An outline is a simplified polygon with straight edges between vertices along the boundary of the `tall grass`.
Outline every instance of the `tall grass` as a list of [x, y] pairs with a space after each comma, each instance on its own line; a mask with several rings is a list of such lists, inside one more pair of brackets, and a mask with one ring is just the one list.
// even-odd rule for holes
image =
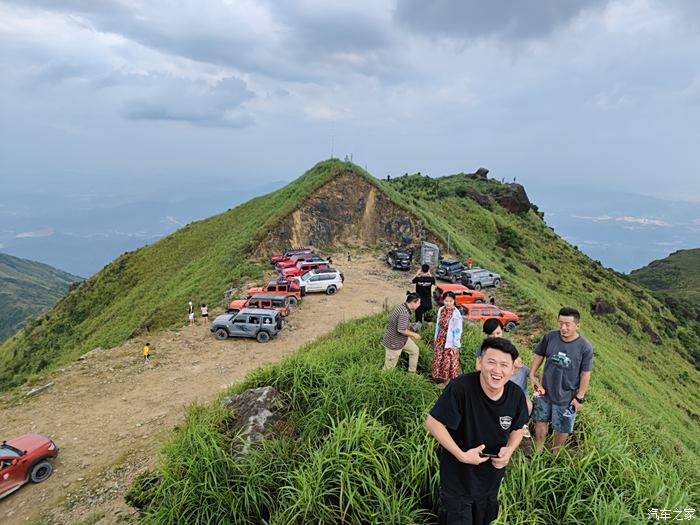
[[[422, 424], [439, 392], [429, 379], [430, 337], [425, 330], [418, 375], [407, 374], [404, 361], [395, 372], [382, 371], [383, 351], [379, 342], [387, 316], [377, 316], [340, 325], [337, 330], [282, 362], [254, 372], [242, 383], [224, 394], [229, 395], [266, 384], [278, 389], [284, 419], [273, 435], [244, 456], [236, 454], [238, 437], [229, 430], [232, 414], [216, 405], [191, 407], [185, 420], [161, 455], [160, 482], [150, 495], [151, 505], [141, 521], [145, 524], [302, 524], [435, 523], [439, 481], [437, 446]], [[651, 447], [638, 447], [654, 437], [637, 423], [631, 428], [603, 412], [594, 399], [582, 415], [571, 447], [556, 457], [546, 451], [529, 458], [515, 454], [502, 488], [500, 524], [552, 524], [645, 523], [648, 508], [686, 508], [697, 502], [700, 489], [696, 480], [685, 478]], [[463, 353], [473, 356], [473, 344], [481, 338], [477, 329], [466, 329]]]

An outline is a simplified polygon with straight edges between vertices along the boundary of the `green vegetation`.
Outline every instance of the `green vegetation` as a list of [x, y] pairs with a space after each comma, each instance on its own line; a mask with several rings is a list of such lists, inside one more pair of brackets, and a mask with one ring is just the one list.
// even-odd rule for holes
[[97, 347], [109, 348], [147, 332], [176, 326], [185, 320], [187, 301], [217, 305], [221, 303], [223, 291], [260, 278], [267, 265], [250, 260], [250, 255], [259, 240], [281, 219], [297, 208], [303, 199], [348, 166], [336, 161], [328, 161], [317, 165], [300, 178], [278, 191], [252, 200], [225, 213], [188, 225], [162, 240], [136, 251], [123, 254], [99, 272], [76, 287], [49, 312], [33, 320], [17, 335], [0, 346], [0, 390], [20, 385], [32, 374], [72, 360]]
[[78, 282], [82, 279], [52, 267], [48, 265], [0, 253], [0, 344], [14, 334], [30, 319], [51, 308], [68, 290], [72, 283]]
[[[162, 453], [159, 483], [150, 472], [132, 487], [129, 497], [147, 508], [141, 523], [159, 525], [182, 523], [202, 524], [409, 523], [434, 523], [439, 484], [436, 444], [422, 425], [439, 392], [430, 380], [430, 331], [424, 330], [417, 377], [402, 370], [382, 371], [383, 350], [378, 343], [388, 316], [384, 315], [347, 323], [279, 364], [255, 371], [241, 384], [222, 395], [230, 395], [267, 384], [278, 390], [283, 419], [277, 426], [275, 434], [245, 455], [239, 455], [240, 440], [229, 428], [234, 415], [217, 404], [210, 407], [195, 405], [187, 411], [186, 419]], [[501, 491], [501, 524], [645, 523], [648, 508], [688, 508], [700, 494], [691, 457], [670, 459], [662, 453], [665, 437], [646, 427], [639, 418], [628, 420], [625, 407], [610, 404], [605, 388], [598, 388], [590, 408], [582, 412], [574, 438], [576, 446], [555, 458], [548, 452], [526, 459], [521, 453], [514, 458]], [[466, 370], [474, 369], [473, 349], [481, 339], [478, 327], [468, 326], [463, 341]]]
[[652, 290], [655, 296], [664, 302], [682, 326], [678, 336], [683, 339], [693, 356], [697, 366], [700, 367], [700, 349], [687, 334], [692, 334], [700, 339], [700, 248], [688, 250], [680, 250], [675, 252], [663, 259], [654, 261], [645, 267], [633, 271], [629, 276], [631, 280]]

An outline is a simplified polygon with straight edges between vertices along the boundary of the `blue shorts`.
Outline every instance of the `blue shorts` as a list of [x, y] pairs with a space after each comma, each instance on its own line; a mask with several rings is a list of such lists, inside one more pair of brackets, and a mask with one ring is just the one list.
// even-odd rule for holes
[[572, 433], [576, 417], [576, 413], [570, 417], [566, 417], [562, 414], [567, 410], [568, 405], [555, 405], [545, 398], [539, 397], [534, 398], [534, 406], [532, 415], [532, 419], [537, 422], [551, 422], [554, 430], [563, 433]]

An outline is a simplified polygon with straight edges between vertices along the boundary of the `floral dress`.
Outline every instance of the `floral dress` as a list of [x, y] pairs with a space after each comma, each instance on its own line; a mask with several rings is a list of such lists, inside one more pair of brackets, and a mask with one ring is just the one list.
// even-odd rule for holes
[[440, 315], [438, 321], [438, 334], [434, 344], [432, 367], [432, 377], [437, 380], [446, 381], [453, 379], [459, 376], [461, 372], [460, 363], [460, 356], [458, 348], [445, 348], [446, 339], [450, 320], [454, 311], [454, 307], [449, 309], [445, 307], [441, 309]]

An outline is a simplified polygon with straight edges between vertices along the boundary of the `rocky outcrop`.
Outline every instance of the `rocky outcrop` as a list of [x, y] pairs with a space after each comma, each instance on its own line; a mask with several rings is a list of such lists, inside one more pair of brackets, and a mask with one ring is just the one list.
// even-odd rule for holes
[[516, 214], [525, 213], [532, 208], [537, 212], [537, 208], [530, 202], [523, 186], [516, 183], [509, 183], [504, 185], [505, 190], [496, 195], [492, 195], [498, 204], [512, 213]]
[[598, 315], [598, 316], [611, 314], [615, 312], [615, 307], [602, 298], [597, 298], [595, 303], [591, 307], [591, 311], [592, 315]]
[[662, 340], [660, 337], [646, 321], [640, 321], [640, 326], [644, 333], [648, 335], [652, 343], [656, 345], [662, 345]]
[[488, 169], [481, 167], [480, 167], [473, 173], [465, 174], [465, 177], [470, 178], [474, 178], [482, 180], [487, 180], [489, 171]]
[[271, 428], [279, 419], [278, 411], [275, 402], [277, 391], [269, 386], [248, 390], [233, 397], [225, 397], [222, 402], [224, 406], [235, 411], [235, 420], [232, 426], [232, 430], [239, 431], [244, 443], [241, 452], [246, 454], [252, 445], [261, 441]]
[[256, 248], [255, 253], [258, 257], [268, 257], [270, 253], [276, 253], [288, 246], [311, 245], [324, 249], [334, 246], [379, 246], [383, 248], [398, 246], [412, 246], [424, 240], [443, 245], [428, 233], [420, 219], [392, 202], [383, 192], [363, 177], [351, 172], [346, 172], [339, 175], [308, 197], [298, 209], [278, 223]]

